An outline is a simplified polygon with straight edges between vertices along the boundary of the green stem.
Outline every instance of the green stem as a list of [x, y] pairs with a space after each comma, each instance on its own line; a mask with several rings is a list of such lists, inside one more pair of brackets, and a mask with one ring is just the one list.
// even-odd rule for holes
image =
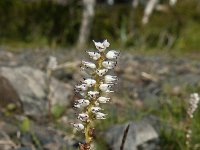
[[[185, 137], [186, 141], [185, 139], [186, 145], [186, 150], [190, 150], [191, 148], [191, 139], [192, 133], [188, 133], [191, 132], [192, 117], [191, 119], [188, 115], [186, 122], [186, 133]], [[186, 135], [190, 134], [189, 135], [189, 136]]]
[[[85, 131], [84, 129], [85, 137], [85, 141], [88, 145], [89, 144], [91, 143], [93, 138], [91, 132], [91, 131], [93, 127], [93, 115], [91, 111], [91, 109], [94, 105], [95, 106], [96, 99], [95, 98], [91, 100], [86, 112], [89, 116], [88, 122], [85, 125]], [[96, 84], [94, 86], [94, 91], [99, 91], [100, 93], [99, 89], [100, 81], [100, 76], [99, 78], [98, 74], [94, 73], [96, 74], [93, 76], [95, 76]], [[105, 58], [104, 53], [101, 53], [101, 57], [97, 60], [97, 69], [101, 69], [102, 67], [102, 62], [103, 62]]]

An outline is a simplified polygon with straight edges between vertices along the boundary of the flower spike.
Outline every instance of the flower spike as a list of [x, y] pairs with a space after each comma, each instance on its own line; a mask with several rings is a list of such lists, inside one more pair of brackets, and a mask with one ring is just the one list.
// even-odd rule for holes
[[83, 122], [81, 123], [73, 123], [72, 125], [76, 130], [81, 131], [85, 134], [85, 144], [81, 145], [89, 147], [93, 139], [93, 134], [91, 134], [91, 129], [93, 132], [94, 128], [94, 121], [100, 119], [106, 119], [107, 114], [101, 112], [103, 109], [101, 105], [109, 102], [110, 98], [108, 97], [109, 93], [115, 92], [111, 90], [112, 86], [116, 84], [117, 80], [117, 76], [111, 75], [108, 74], [110, 70], [111, 70], [115, 67], [117, 63], [117, 59], [119, 56], [119, 52], [118, 52], [114, 50], [107, 51], [107, 49], [110, 45], [110, 44], [106, 39], [102, 42], [97, 42], [93, 40], [95, 46], [97, 50], [98, 51], [86, 51], [86, 52], [93, 61], [94, 62], [82, 61], [81, 69], [91, 78], [83, 78], [83, 79], [80, 84], [76, 85], [75, 87], [75, 91], [81, 95], [82, 99], [75, 100], [74, 104], [74, 108], [80, 108], [76, 110], [78, 111], [82, 111], [77, 115], [77, 119], [78, 119]]

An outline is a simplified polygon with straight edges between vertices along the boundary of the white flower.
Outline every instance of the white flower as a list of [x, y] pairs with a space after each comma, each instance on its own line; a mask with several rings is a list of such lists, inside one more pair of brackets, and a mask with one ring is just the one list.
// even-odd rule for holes
[[50, 55], [48, 64], [47, 68], [50, 69], [56, 69], [57, 65], [57, 61], [56, 57], [52, 56], [51, 57]]
[[190, 95], [189, 104], [189, 106], [187, 112], [190, 117], [193, 118], [193, 114], [197, 108], [198, 106], [199, 100], [200, 102], [200, 98], [198, 94], [199, 93], [194, 93]]
[[77, 85], [75, 86], [77, 90], [78, 89], [84, 91], [86, 91], [88, 88], [86, 84], [80, 84], [82, 85]]
[[110, 44], [107, 40], [107, 39], [103, 41], [103, 44], [106, 48], [110, 46]]
[[96, 115], [96, 119], [106, 119], [106, 115], [108, 115], [100, 112], [97, 112]]
[[89, 100], [85, 99], [80, 99], [75, 101], [79, 104], [83, 104], [84, 103], [89, 105]]
[[91, 87], [95, 85], [96, 83], [97, 82], [93, 79], [85, 79], [83, 82], [89, 87]]
[[80, 123], [75, 123], [77, 124], [73, 123], [72, 124], [75, 129], [79, 131], [84, 129], [84, 125]]
[[91, 112], [96, 113], [100, 111], [101, 110], [103, 109], [99, 107], [92, 107], [91, 110]]
[[84, 99], [80, 99], [76, 101], [74, 107], [76, 108], [80, 108], [88, 106], [90, 104], [89, 100]]
[[97, 99], [99, 102], [100, 103], [107, 103], [110, 99], [111, 98], [104, 97], [100, 97]]
[[109, 91], [113, 84], [107, 84], [101, 83], [99, 87], [100, 90], [104, 92]]
[[109, 47], [110, 43], [106, 40], [105, 39], [102, 43], [100, 42], [96, 42], [93, 40], [94, 43], [97, 49], [101, 52], [105, 51], [106, 48]]
[[74, 106], [72, 107], [77, 108], [82, 108], [81, 104], [74, 104]]
[[106, 54], [106, 58], [109, 59], [116, 59], [119, 55], [120, 53], [116, 51], [112, 50], [108, 51], [108, 53]]
[[105, 78], [105, 83], [112, 83], [117, 80], [117, 76], [105, 75], [104, 80]]
[[113, 69], [116, 65], [117, 63], [113, 61], [103, 61], [102, 64], [105, 68], [109, 69]]
[[94, 63], [90, 62], [82, 61], [82, 64], [88, 68], [95, 69], [96, 67], [96, 65]]
[[86, 51], [90, 57], [91, 58], [94, 60], [97, 60], [102, 56], [98, 53], [100, 52], [90, 52]]
[[108, 69], [98, 69], [100, 70], [96, 70], [96, 73], [100, 76], [101, 76], [105, 75], [108, 71]]
[[81, 120], [82, 121], [87, 121], [88, 117], [89, 118], [88, 114], [84, 113], [80, 113], [82, 114], [79, 114], [77, 118]]
[[92, 98], [96, 98], [96, 96], [100, 93], [97, 91], [89, 91], [88, 94], [88, 96]]

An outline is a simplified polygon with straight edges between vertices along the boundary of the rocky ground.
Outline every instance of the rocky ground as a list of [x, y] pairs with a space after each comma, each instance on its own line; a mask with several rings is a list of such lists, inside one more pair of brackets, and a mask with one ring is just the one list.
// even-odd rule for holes
[[[80, 61], [86, 57], [75, 51], [59, 50], [55, 51], [38, 49], [36, 50], [25, 50], [19, 53], [12, 53], [4, 50], [0, 50], [0, 105], [1, 112], [0, 127], [0, 150], [32, 150], [36, 149], [53, 150], [60, 150], [64, 149], [69, 150], [77, 147], [79, 140], [74, 137], [69, 126], [74, 117], [73, 113], [72, 104], [75, 97], [73, 90], [74, 85], [81, 79], [80, 65]], [[119, 111], [123, 111], [127, 108], [138, 108], [138, 110], [146, 108], [159, 109], [160, 100], [164, 98], [166, 100], [172, 96], [183, 98], [187, 97], [186, 92], [196, 89], [200, 89], [200, 61], [187, 58], [176, 58], [172, 56], [151, 56], [135, 55], [122, 52], [116, 70], [116, 74], [119, 78], [119, 81], [115, 88], [117, 92], [113, 95], [112, 104]], [[146, 150], [153, 150], [160, 149], [159, 144], [159, 134], [158, 119], [149, 115], [141, 121], [127, 120], [124, 124], [122, 123], [112, 126], [113, 124], [108, 125], [106, 130], [100, 131], [100, 135], [104, 135], [106, 139], [106, 146], [113, 150], [116, 150], [121, 141], [122, 131], [126, 128], [128, 121], [130, 124], [130, 129], [125, 146], [125, 150], [135, 150], [139, 149]], [[51, 81], [48, 85], [48, 77], [46, 71], [46, 66], [50, 55], [57, 57], [59, 64], [67, 62], [66, 68], [55, 71], [52, 76]], [[48, 119], [49, 109], [48, 97], [49, 89], [52, 91], [51, 100], [52, 109], [54, 109], [53, 117], [53, 121]], [[132, 109], [132, 116], [136, 112]]]

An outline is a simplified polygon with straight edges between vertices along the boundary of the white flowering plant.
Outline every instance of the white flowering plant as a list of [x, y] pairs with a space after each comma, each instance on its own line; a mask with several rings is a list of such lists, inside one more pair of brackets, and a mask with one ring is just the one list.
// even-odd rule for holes
[[200, 98], [198, 93], [192, 93], [190, 96], [189, 102], [188, 103], [187, 112], [186, 127], [186, 138], [185, 136], [186, 140], [185, 139], [186, 149], [188, 150], [193, 149], [192, 144], [191, 146], [192, 132], [191, 126], [192, 124], [192, 120], [194, 116], [194, 112], [197, 110], [199, 101], [200, 101]]
[[80, 112], [76, 118], [80, 121], [76, 123], [72, 123], [73, 127], [79, 131], [83, 131], [83, 132], [85, 136], [85, 142], [81, 144], [80, 145], [80, 150], [90, 150], [91, 148], [91, 144], [93, 140], [94, 130], [94, 121], [97, 119], [106, 119], [107, 115], [107, 114], [103, 113], [103, 110], [101, 105], [110, 102], [109, 93], [115, 92], [111, 90], [113, 86], [114, 85], [115, 85], [117, 81], [117, 77], [113, 75], [108, 75], [109, 71], [113, 69], [116, 65], [117, 63], [117, 59], [120, 53], [114, 50], [111, 50], [107, 51], [107, 49], [110, 45], [110, 43], [106, 40], [102, 41], [104, 42], [97, 42], [93, 41], [97, 51], [93, 52], [89, 51], [86, 51], [89, 56], [93, 61], [93, 62], [82, 61], [82, 66], [80, 67], [88, 73], [87, 69], [88, 71], [89, 69], [89, 78], [84, 78], [81, 82], [81, 84], [75, 86], [75, 91], [80, 94], [82, 98], [77, 100], [75, 100], [74, 108], [78, 108]]

